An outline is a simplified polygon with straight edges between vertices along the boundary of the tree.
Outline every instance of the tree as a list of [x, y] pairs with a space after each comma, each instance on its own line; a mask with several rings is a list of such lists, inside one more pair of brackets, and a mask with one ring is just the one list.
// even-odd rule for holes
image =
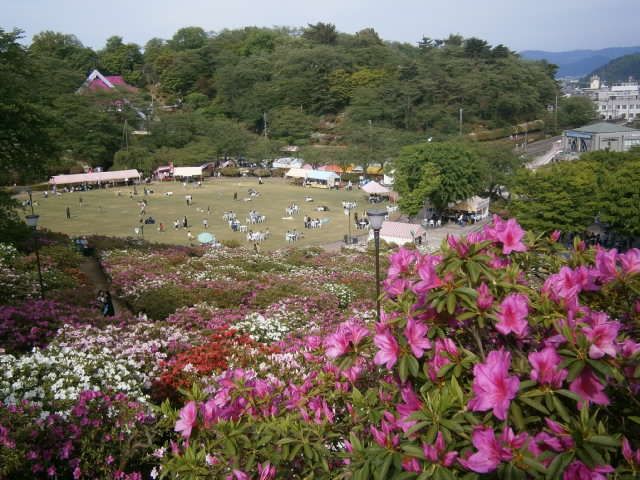
[[142, 71], [143, 57], [139, 45], [132, 43], [124, 44], [122, 37], [117, 36], [113, 36], [107, 39], [105, 48], [98, 52], [99, 66], [102, 74], [121, 75], [128, 81], [134, 83], [138, 83], [142, 78]]
[[574, 96], [572, 97], [563, 97], [560, 101], [558, 107], [558, 123], [560, 127], [577, 127], [587, 124], [596, 118], [596, 110], [593, 102], [587, 97]]
[[30, 86], [40, 80], [34, 75], [33, 66], [24, 47], [18, 41], [23, 34], [19, 29], [8, 33], [0, 28], [0, 184], [6, 184], [9, 180], [26, 179], [35, 179], [44, 172], [47, 161], [56, 159], [57, 149], [49, 134], [50, 119], [43, 108], [37, 103], [38, 99], [34, 97]]
[[618, 168], [612, 171], [608, 168], [603, 180], [600, 193], [600, 208], [601, 220], [605, 223], [609, 223], [614, 230], [621, 234], [634, 238], [640, 238], [640, 182], [640, 152], [636, 152], [635, 159], [626, 161]]
[[451, 203], [466, 199], [481, 192], [482, 188], [482, 171], [478, 164], [478, 158], [476, 152], [471, 148], [460, 144], [449, 142], [439, 142], [421, 144], [405, 147], [398, 158], [393, 163], [395, 170], [395, 185], [401, 196], [400, 206], [407, 214], [416, 215], [426, 200], [430, 200], [436, 208], [443, 210]]
[[304, 31], [302, 37], [316, 43], [330, 45], [334, 45], [337, 40], [337, 36], [335, 24], [318, 22], [314, 25], [308, 23], [308, 27]]
[[204, 46], [208, 37], [204, 30], [200, 27], [186, 27], [178, 30], [168, 43], [171, 48], [177, 51], [198, 49]]
[[153, 158], [152, 154], [146, 148], [139, 146], [134, 146], [124, 150], [119, 150], [114, 156], [113, 169], [137, 169], [147, 175], [150, 175], [154, 167]]
[[292, 141], [303, 139], [308, 139], [313, 130], [314, 124], [314, 118], [306, 114], [299, 109], [287, 107], [284, 107], [273, 110], [269, 115], [269, 133], [276, 138], [286, 138]]
[[576, 162], [562, 163], [535, 171], [521, 170], [514, 180], [512, 188], [512, 198], [507, 207], [510, 213], [515, 216], [525, 226], [536, 232], [549, 232], [557, 229], [564, 232], [581, 233], [591, 224], [601, 208], [598, 192], [598, 181], [599, 175], [597, 162], [581, 160]]

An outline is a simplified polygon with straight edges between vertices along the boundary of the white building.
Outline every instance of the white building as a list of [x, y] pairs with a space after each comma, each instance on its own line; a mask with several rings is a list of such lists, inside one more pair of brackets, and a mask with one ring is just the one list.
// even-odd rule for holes
[[[388, 243], [394, 243], [398, 245], [402, 245], [410, 243], [415, 243], [419, 245], [426, 244], [427, 238], [427, 231], [420, 225], [401, 222], [384, 221], [380, 231], [380, 239]], [[371, 241], [374, 237], [373, 230], [370, 230], [368, 240]]]
[[586, 95], [593, 100], [596, 107], [597, 113], [601, 119], [610, 120], [633, 120], [640, 115], [640, 84], [636, 81], [632, 81], [616, 84], [609, 86], [601, 82], [599, 76], [592, 76], [589, 88], [581, 91]]

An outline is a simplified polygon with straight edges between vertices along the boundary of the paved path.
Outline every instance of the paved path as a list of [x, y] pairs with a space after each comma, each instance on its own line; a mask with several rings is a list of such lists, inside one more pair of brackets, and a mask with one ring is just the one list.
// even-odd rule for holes
[[[448, 235], [452, 235], [456, 237], [462, 236], [480, 230], [492, 220], [486, 219], [480, 222], [462, 227], [454, 223], [448, 223], [439, 228], [427, 228], [427, 238], [426, 249], [430, 251], [434, 251], [438, 250], [442, 242]], [[326, 244], [321, 246], [325, 251], [332, 252], [339, 252], [346, 244], [342, 241]], [[367, 235], [362, 235], [358, 237], [359, 239], [360, 248], [366, 242]], [[354, 248], [359, 248], [355, 245]]]
[[89, 280], [90, 284], [93, 286], [96, 297], [99, 290], [107, 290], [111, 291], [114, 308], [116, 314], [122, 311], [128, 310], [125, 304], [121, 302], [118, 298], [116, 298], [111, 289], [108, 279], [104, 273], [99, 263], [95, 257], [89, 256], [90, 257], [85, 257], [84, 262], [78, 267], [86, 276]]

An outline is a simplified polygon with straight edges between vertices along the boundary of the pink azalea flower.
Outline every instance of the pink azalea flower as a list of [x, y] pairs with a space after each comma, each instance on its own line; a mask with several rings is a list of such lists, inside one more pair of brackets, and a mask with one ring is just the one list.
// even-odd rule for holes
[[425, 349], [431, 348], [431, 344], [428, 338], [426, 338], [427, 326], [422, 323], [417, 321], [410, 317], [407, 322], [404, 332], [408, 343], [414, 356], [421, 359]]
[[547, 385], [553, 388], [561, 388], [562, 384], [569, 372], [565, 369], [560, 369], [561, 358], [553, 347], [547, 347], [539, 352], [533, 352], [528, 355], [529, 361], [533, 368], [531, 375], [531, 379], [542, 385]]
[[625, 339], [621, 346], [621, 353], [624, 358], [629, 358], [633, 356], [640, 351], [640, 344], [630, 339]]
[[640, 449], [634, 451], [632, 448], [630, 443], [626, 437], [623, 437], [622, 446], [622, 452], [624, 457], [630, 465], [636, 466], [640, 466]]
[[561, 235], [561, 231], [559, 230], [555, 230], [550, 234], [550, 238], [551, 242], [555, 243], [556, 242], [560, 239]]
[[496, 325], [496, 329], [501, 333], [505, 335], [513, 332], [518, 338], [523, 338], [526, 334], [528, 330], [528, 323], [526, 320], [528, 313], [528, 299], [524, 294], [511, 293], [503, 300], [496, 315], [499, 321]]
[[397, 361], [399, 353], [399, 347], [397, 342], [391, 333], [388, 328], [380, 328], [381, 331], [374, 336], [374, 344], [380, 349], [376, 354], [374, 358], [374, 363], [378, 365], [386, 364], [386, 368], [391, 369]]
[[633, 274], [640, 273], [640, 249], [634, 248], [629, 250], [625, 253], [618, 256], [622, 269], [625, 274]]
[[617, 260], [617, 250], [613, 249], [608, 251], [598, 246], [595, 261], [596, 267], [599, 277], [602, 282], [606, 283], [615, 279], [617, 275], [616, 258]]
[[232, 472], [232, 476], [227, 477], [231, 479], [235, 478], [237, 480], [250, 480], [250, 479], [249, 475], [242, 471], [233, 468]]
[[602, 405], [607, 405], [610, 401], [604, 391], [605, 388], [594, 374], [590, 368], [584, 368], [578, 377], [573, 380], [570, 385], [569, 390], [577, 394], [582, 398], [582, 402], [578, 402], [578, 407], [581, 409], [586, 404], [590, 402]]
[[524, 230], [519, 225], [515, 219], [510, 219], [505, 222], [495, 215], [494, 216], [494, 226], [492, 231], [492, 235], [495, 240], [501, 242], [503, 246], [502, 254], [507, 255], [513, 252], [523, 252], [527, 250], [527, 248], [521, 241], [524, 236]]
[[493, 414], [500, 420], [504, 420], [511, 401], [516, 395], [520, 382], [517, 376], [508, 376], [508, 372], [511, 358], [511, 354], [501, 349], [490, 352], [485, 362], [474, 365], [474, 378], [472, 388], [475, 396], [468, 402], [469, 408], [473, 411], [482, 411], [493, 410]]
[[426, 459], [433, 463], [438, 463], [445, 467], [450, 467], [458, 457], [459, 453], [455, 451], [446, 452], [446, 447], [444, 438], [441, 432], [438, 432], [435, 444], [433, 445], [423, 444], [423, 452]]
[[401, 388], [401, 396], [404, 402], [397, 405], [396, 409], [399, 415], [399, 420], [395, 423], [399, 427], [406, 433], [411, 427], [417, 423], [417, 421], [408, 419], [414, 412], [419, 411], [422, 407], [422, 403], [410, 385], [407, 385]]
[[441, 285], [442, 283], [438, 277], [435, 268], [441, 260], [440, 256], [426, 255], [419, 260], [417, 268], [417, 272], [420, 278], [420, 280], [413, 285], [412, 290], [417, 294], [421, 294], [426, 292]]
[[400, 277], [389, 277], [383, 281], [383, 285], [385, 292], [390, 295], [388, 296], [395, 297], [399, 296], [407, 290], [408, 290], [411, 284], [408, 280]]
[[180, 418], [176, 423], [174, 430], [177, 432], [181, 432], [183, 437], [188, 439], [190, 437], [194, 423], [195, 423], [197, 415], [197, 409], [195, 401], [190, 401], [181, 409], [179, 414]]
[[257, 468], [259, 476], [259, 480], [274, 480], [276, 473], [276, 468], [268, 462], [262, 464], [258, 464]]
[[358, 345], [369, 333], [368, 329], [354, 322], [345, 322], [339, 326], [338, 330], [335, 333], [328, 336], [325, 341], [326, 353], [327, 357], [332, 358], [336, 358], [345, 354], [352, 348]]
[[406, 457], [402, 462], [402, 466], [405, 471], [418, 473], [422, 471], [420, 464], [416, 458]]
[[494, 298], [493, 297], [490, 290], [484, 281], [477, 289], [478, 296], [476, 300], [478, 308], [482, 310], [488, 310], [492, 306]]
[[597, 466], [592, 470], [588, 468], [585, 464], [578, 460], [575, 460], [568, 466], [563, 475], [563, 480], [607, 480], [607, 475], [602, 475], [605, 474], [614, 472], [614, 469], [609, 465], [601, 466]]
[[390, 263], [387, 274], [388, 277], [394, 277], [403, 275], [409, 273], [413, 264], [416, 262], [418, 255], [415, 250], [410, 250], [403, 248], [401, 248], [395, 253], [389, 256]]
[[464, 467], [478, 473], [488, 473], [494, 471], [502, 461], [510, 461], [513, 457], [513, 451], [521, 448], [527, 441], [528, 437], [526, 433], [515, 435], [510, 427], [505, 429], [499, 439], [496, 438], [493, 428], [480, 426], [474, 429], [472, 436], [472, 442], [474, 446], [478, 451], [466, 459], [458, 459], [459, 463]]
[[606, 355], [613, 357], [617, 356], [617, 346], [616, 341], [619, 330], [621, 326], [619, 322], [615, 321], [608, 321], [600, 319], [600, 317], [591, 317], [594, 318], [593, 326], [587, 326], [583, 327], [583, 331], [586, 337], [591, 343], [589, 350], [589, 356], [594, 359], [599, 359]]

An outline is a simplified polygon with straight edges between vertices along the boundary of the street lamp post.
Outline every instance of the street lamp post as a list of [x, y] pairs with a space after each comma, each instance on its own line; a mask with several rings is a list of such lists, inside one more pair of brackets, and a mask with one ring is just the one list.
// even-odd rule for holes
[[351, 246], [351, 206], [345, 206], [344, 209], [344, 213], [348, 218], [348, 229], [347, 244]]
[[26, 222], [29, 227], [33, 230], [34, 234], [34, 239], [36, 258], [37, 267], [40, 290], [40, 298], [44, 301], [44, 291], [40, 260], [39, 253], [39, 244], [37, 236], [37, 226], [39, 215], [35, 214], [33, 204], [31, 191], [29, 189], [28, 193], [29, 197], [29, 201], [31, 208], [31, 214], [26, 216]]
[[385, 218], [387, 214], [386, 210], [367, 210], [367, 217], [369, 221], [369, 225], [373, 230], [374, 234], [375, 252], [376, 280], [376, 309], [377, 319], [379, 322], [381, 317], [380, 298], [380, 265], [379, 261], [380, 241], [380, 231]]

